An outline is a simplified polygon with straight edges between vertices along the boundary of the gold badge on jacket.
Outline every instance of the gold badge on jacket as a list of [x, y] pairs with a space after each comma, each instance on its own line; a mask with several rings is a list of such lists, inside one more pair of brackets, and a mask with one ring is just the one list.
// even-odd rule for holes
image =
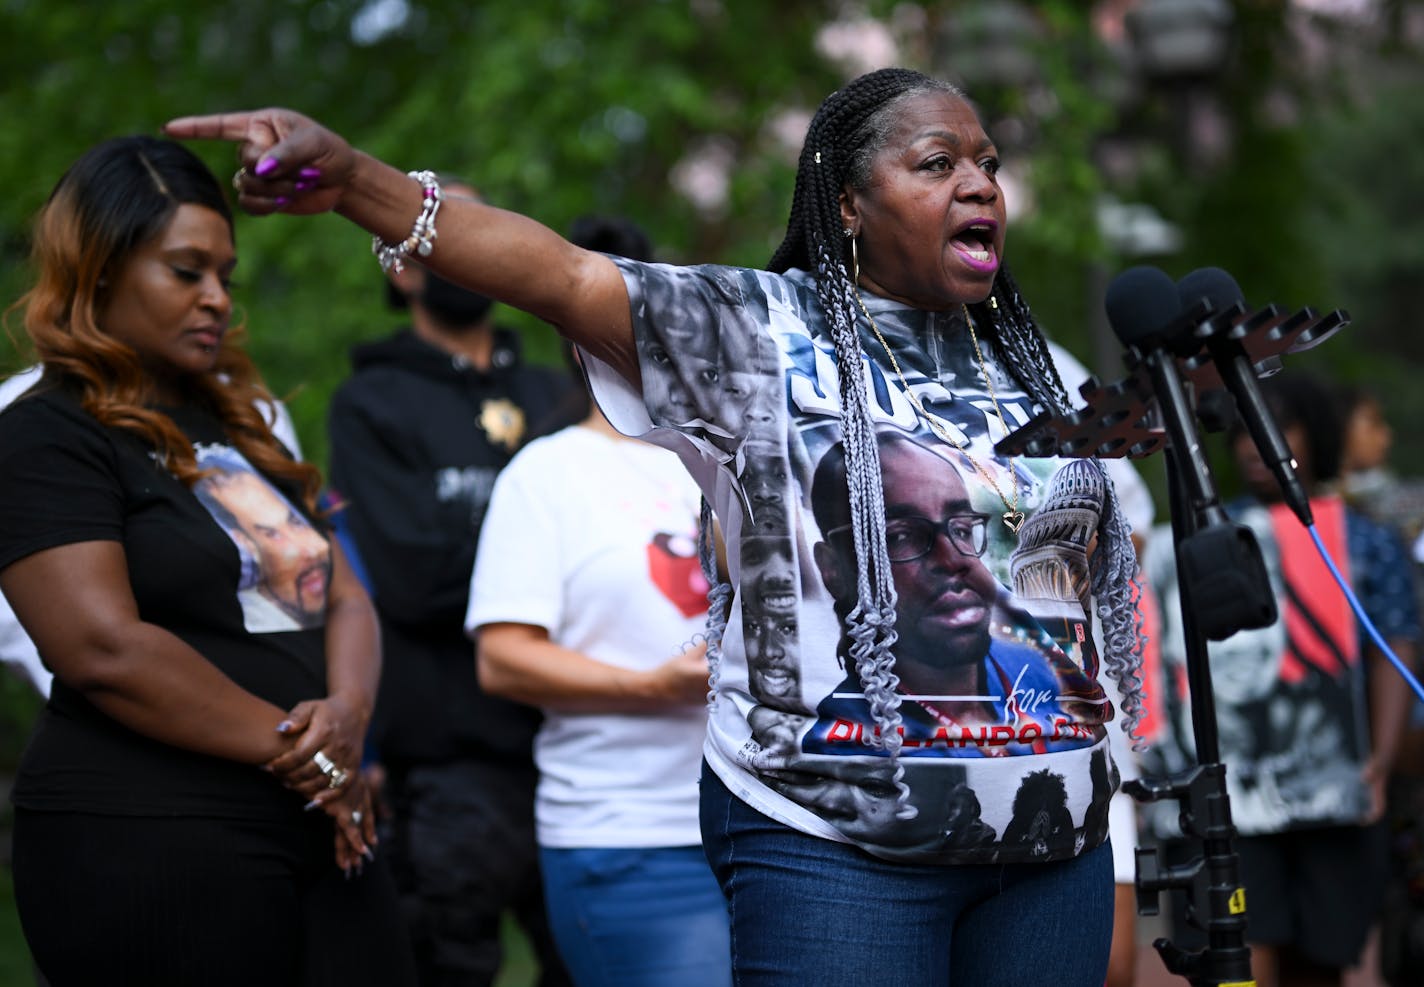
[[491, 443], [499, 445], [512, 453], [517, 447], [525, 431], [525, 419], [522, 410], [507, 399], [502, 398], [483, 402], [478, 420], [478, 424], [486, 433]]

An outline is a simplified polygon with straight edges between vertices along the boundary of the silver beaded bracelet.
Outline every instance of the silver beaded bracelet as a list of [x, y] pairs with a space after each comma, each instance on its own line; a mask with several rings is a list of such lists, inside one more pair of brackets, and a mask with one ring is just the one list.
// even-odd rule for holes
[[443, 192], [434, 171], [410, 171], [407, 176], [421, 183], [423, 190], [423, 205], [409, 236], [396, 244], [388, 244], [378, 236], [373, 236], [372, 249], [382, 269], [387, 273], [400, 273], [404, 268], [404, 259], [414, 254], [426, 258], [432, 251], [436, 235], [435, 222], [443, 197]]

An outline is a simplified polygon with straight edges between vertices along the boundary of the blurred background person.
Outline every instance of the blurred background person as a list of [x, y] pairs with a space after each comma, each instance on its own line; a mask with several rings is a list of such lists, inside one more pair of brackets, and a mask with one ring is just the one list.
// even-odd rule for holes
[[[708, 587], [695, 555], [700, 493], [674, 454], [616, 432], [579, 383], [583, 420], [534, 442], [518, 454], [497, 482], [471, 585], [467, 628], [479, 641], [479, 674], [487, 690], [543, 707], [544, 719], [534, 746], [540, 777], [535, 810], [546, 901], [559, 948], [578, 987], [714, 987], [732, 984], [727, 907], [702, 850], [698, 821], [698, 779], [706, 722], [708, 669], [700, 633], [706, 617]], [[626, 221], [589, 216], [575, 222], [569, 239], [589, 249], [646, 261], [651, 248], [641, 230]]]
[[[49, 695], [52, 674], [44, 666], [33, 643], [23, 629], [4, 595], [0, 592], [0, 659], [28, 682], [45, 698]], [[40, 380], [43, 368], [37, 364], [16, 373], [0, 384], [0, 411], [6, 407]]]
[[111, 139], [90, 149], [63, 175], [37, 220], [34, 237], [35, 282], [20, 304], [44, 376], [0, 416], [0, 585], [54, 679], [15, 784], [14, 880], [21, 921], [38, 966], [53, 987], [90, 984], [410, 983], [410, 959], [383, 861], [375, 864], [370, 795], [355, 770], [380, 668], [377, 628], [370, 602], [336, 546], [327, 541], [320, 610], [300, 628], [278, 632], [248, 624], [238, 598], [240, 586], [269, 580], [268, 562], [231, 537], [201, 500], [206, 486], [236, 462], [267, 486], [316, 538], [323, 527], [313, 509], [320, 476], [283, 449], [255, 404], [272, 400], [231, 330], [230, 282], [236, 262], [231, 216], [220, 185], [197, 157], [176, 143], [141, 136]]
[[[546, 926], [532, 817], [536, 774], [531, 748], [539, 717], [533, 708], [486, 693], [474, 673], [474, 651], [462, 627], [476, 547], [496, 475], [525, 441], [530, 423], [546, 416], [570, 384], [558, 371], [524, 364], [518, 334], [494, 325], [492, 300], [411, 264], [387, 277], [387, 301], [409, 315], [409, 326], [384, 339], [356, 346], [351, 355], [353, 374], [337, 390], [329, 410], [332, 493], [359, 554], [381, 622], [385, 660], [369, 744], [384, 776], [393, 867], [424, 987], [492, 984], [502, 962], [501, 917], [510, 910], [529, 937], [548, 987], [568, 982]], [[471, 186], [452, 180], [449, 195], [475, 197]]]
[[[1367, 639], [1304, 528], [1281, 499], [1279, 487], [1239, 421], [1228, 434], [1248, 494], [1227, 505], [1232, 516], [1255, 531], [1277, 597], [1280, 619], [1270, 628], [1239, 632], [1209, 648], [1220, 738], [1240, 856], [1242, 882], [1249, 890], [1249, 938], [1254, 973], [1261, 986], [1340, 984], [1344, 971], [1357, 963], [1380, 906], [1388, 857], [1384, 833], [1385, 785], [1398, 748], [1410, 695], [1378, 648]], [[1421, 633], [1406, 551], [1394, 533], [1351, 509], [1328, 486], [1341, 469], [1342, 430], [1327, 388], [1308, 373], [1287, 372], [1261, 381], [1262, 392], [1298, 463], [1297, 473], [1309, 493], [1316, 530], [1381, 635], [1400, 658], [1412, 665]], [[1172, 553], [1155, 551], [1148, 557], [1152, 578], [1162, 600], [1162, 652], [1169, 688], [1185, 658]], [[1156, 774], [1179, 770], [1193, 758], [1187, 704], [1178, 696], [1178, 716], [1151, 753]], [[1142, 810], [1176, 856], [1176, 806], [1155, 802]], [[1175, 936], [1181, 945], [1204, 944], [1182, 921], [1180, 897], [1174, 895]]]
[[[1424, 705], [1411, 701], [1408, 722], [1389, 781], [1387, 812], [1391, 859], [1380, 923], [1380, 969], [1387, 982], [1396, 987], [1424, 983]], [[1418, 566], [1424, 559], [1424, 482], [1396, 475], [1389, 460], [1395, 436], [1377, 394], [1359, 384], [1339, 388], [1339, 408], [1345, 429], [1340, 490], [1350, 507], [1397, 532], [1411, 547], [1416, 598], [1423, 587]]]
[[1344, 432], [1344, 440], [1339, 487], [1348, 504], [1377, 522], [1394, 528], [1411, 548], [1411, 555], [1416, 563], [1424, 562], [1424, 483], [1417, 479], [1399, 477], [1391, 466], [1390, 455], [1394, 442], [1394, 434], [1379, 398], [1364, 386], [1352, 385], [1339, 389], [1339, 406]]

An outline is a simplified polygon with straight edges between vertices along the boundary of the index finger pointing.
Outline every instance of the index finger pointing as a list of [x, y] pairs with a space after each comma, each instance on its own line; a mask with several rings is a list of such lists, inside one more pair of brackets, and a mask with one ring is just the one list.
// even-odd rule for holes
[[167, 136], [177, 139], [217, 139], [235, 141], [247, 140], [252, 134], [251, 125], [255, 116], [253, 112], [241, 112], [181, 117], [168, 121], [162, 128]]

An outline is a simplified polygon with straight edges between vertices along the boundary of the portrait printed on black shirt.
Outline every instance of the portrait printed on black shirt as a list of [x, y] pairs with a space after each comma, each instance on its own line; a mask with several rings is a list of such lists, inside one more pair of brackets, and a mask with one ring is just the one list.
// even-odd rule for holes
[[328, 540], [278, 489], [252, 467], [237, 449], [222, 445], [200, 444], [194, 446], [199, 466], [207, 472], [194, 486], [194, 493], [234, 543], [242, 565], [236, 594], [242, 609], [245, 629], [254, 634], [312, 629], [324, 625], [332, 562]]

